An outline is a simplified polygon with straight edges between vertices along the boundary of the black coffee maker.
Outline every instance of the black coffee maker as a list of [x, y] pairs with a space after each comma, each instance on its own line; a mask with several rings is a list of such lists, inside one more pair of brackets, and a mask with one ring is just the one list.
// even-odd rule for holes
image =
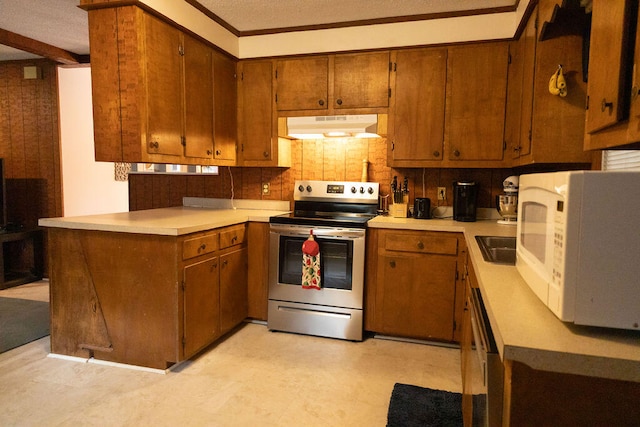
[[467, 182], [457, 181], [453, 183], [453, 217], [455, 221], [471, 222], [476, 221], [476, 211], [478, 191], [478, 186], [476, 182]]

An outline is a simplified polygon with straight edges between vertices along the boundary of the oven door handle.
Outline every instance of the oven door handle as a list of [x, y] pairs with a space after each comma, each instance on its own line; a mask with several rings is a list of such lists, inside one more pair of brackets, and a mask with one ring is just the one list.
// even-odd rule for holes
[[365, 229], [351, 229], [329, 228], [319, 228], [299, 226], [294, 227], [271, 225], [270, 231], [275, 234], [287, 236], [300, 236], [304, 237], [309, 235], [309, 231], [313, 230], [314, 236], [323, 237], [328, 237], [336, 239], [351, 239], [364, 238], [366, 234]]

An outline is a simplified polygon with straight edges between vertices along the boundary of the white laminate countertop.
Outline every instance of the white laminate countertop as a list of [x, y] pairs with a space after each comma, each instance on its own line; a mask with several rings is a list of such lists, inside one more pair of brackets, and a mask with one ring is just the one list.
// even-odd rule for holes
[[468, 249], [501, 358], [522, 362], [535, 369], [565, 373], [640, 382], [640, 331], [628, 331], [604, 328], [578, 326], [560, 321], [537, 297], [529, 288], [518, 273], [515, 266], [495, 264], [484, 261], [475, 237], [479, 235], [516, 236], [516, 227], [512, 225], [500, 225], [494, 219], [474, 222], [458, 222], [446, 219], [423, 220], [410, 218], [395, 218], [380, 216], [368, 222], [370, 228], [382, 228], [458, 232], [464, 233]]
[[275, 204], [256, 204], [250, 205], [239, 202], [239, 206], [235, 208], [209, 203], [196, 203], [192, 206], [186, 206], [154, 209], [117, 213], [70, 217], [44, 218], [39, 220], [39, 225], [45, 227], [89, 230], [176, 236], [242, 223], [249, 221], [268, 222], [268, 217], [288, 213], [286, 206]]

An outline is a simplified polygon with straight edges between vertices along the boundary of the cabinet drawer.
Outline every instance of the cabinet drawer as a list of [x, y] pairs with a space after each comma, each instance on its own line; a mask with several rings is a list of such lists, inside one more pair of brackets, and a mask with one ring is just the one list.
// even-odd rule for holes
[[218, 248], [218, 233], [211, 233], [202, 235], [184, 240], [183, 245], [183, 258], [184, 260], [209, 253], [216, 251]]
[[451, 236], [441, 236], [437, 234], [419, 233], [385, 233], [384, 240], [384, 249], [390, 251], [394, 251], [438, 254], [451, 255], [457, 255], [458, 245], [458, 241], [457, 237]]
[[220, 249], [224, 249], [233, 246], [242, 244], [245, 242], [246, 226], [245, 224], [241, 224], [243, 225], [234, 226], [223, 229], [220, 233]]

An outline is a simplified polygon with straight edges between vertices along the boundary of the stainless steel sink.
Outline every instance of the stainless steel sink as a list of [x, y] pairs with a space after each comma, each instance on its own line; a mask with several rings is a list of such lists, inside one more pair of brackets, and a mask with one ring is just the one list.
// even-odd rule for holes
[[485, 261], [493, 263], [512, 265], [515, 265], [516, 255], [516, 237], [488, 236], [475, 236]]

